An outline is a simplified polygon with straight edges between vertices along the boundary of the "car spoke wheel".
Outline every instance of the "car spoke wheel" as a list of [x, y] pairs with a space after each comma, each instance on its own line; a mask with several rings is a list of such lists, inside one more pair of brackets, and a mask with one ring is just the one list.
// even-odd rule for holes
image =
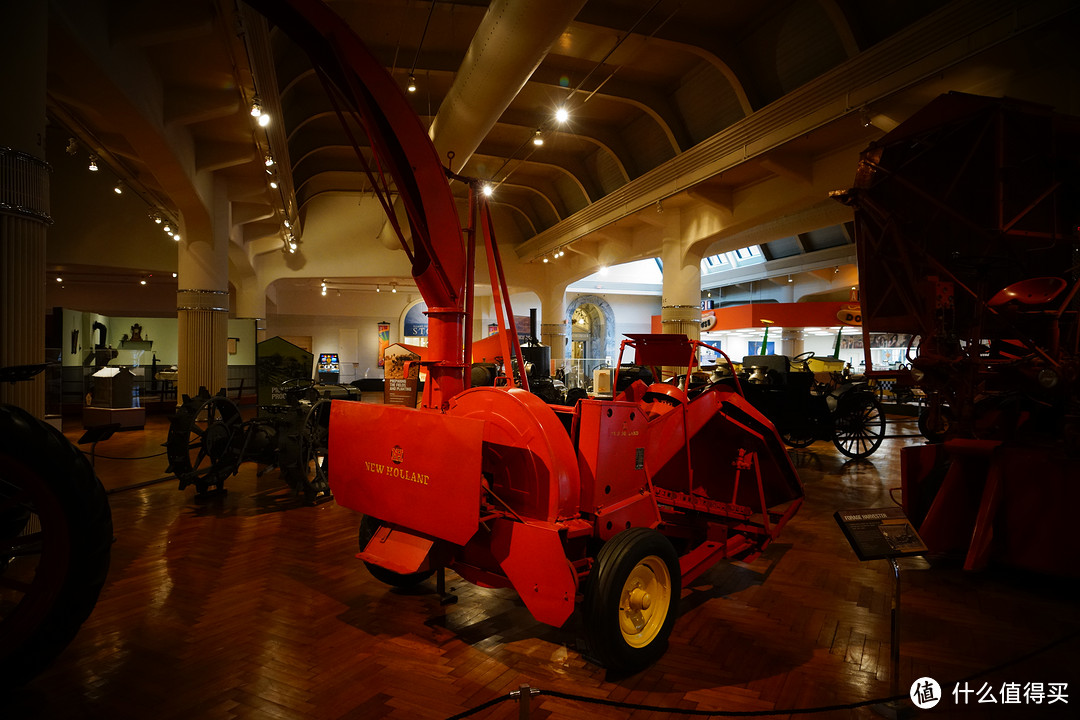
[[619, 672], [635, 672], [649, 665], [663, 654], [675, 621], [676, 609], [681, 589], [681, 577], [677, 555], [669, 540], [656, 530], [645, 528], [629, 528], [607, 541], [601, 549], [588, 582], [584, 606], [589, 652], [595, 660], [609, 669]]
[[811, 428], [803, 427], [793, 427], [782, 430], [780, 434], [785, 444], [793, 448], [799, 449], [807, 447], [815, 442], [816, 438]]
[[886, 416], [879, 402], [870, 393], [861, 392], [841, 399], [834, 418], [835, 424], [834, 445], [843, 454], [852, 458], [865, 458], [874, 452], [881, 444], [885, 436]]

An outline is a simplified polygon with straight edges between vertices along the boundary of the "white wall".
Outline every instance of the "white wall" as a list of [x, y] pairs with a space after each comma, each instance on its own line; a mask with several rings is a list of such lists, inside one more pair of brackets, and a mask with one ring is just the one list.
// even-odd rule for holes
[[[111, 361], [111, 365], [137, 366], [150, 365], [155, 355], [159, 366], [174, 366], [178, 360], [178, 322], [176, 318], [154, 318], [111, 316], [63, 308], [62, 349], [61, 356], [63, 366], [82, 366], [85, 356], [93, 350], [96, 338], [92, 325], [97, 321], [106, 326], [106, 345], [117, 350], [117, 357]], [[254, 365], [256, 337], [255, 319], [228, 319], [228, 337], [237, 338], [237, 354], [228, 356], [228, 365]], [[140, 324], [142, 339], [153, 343], [150, 350], [138, 352], [119, 348], [123, 335], [131, 335], [131, 326]], [[73, 328], [79, 330], [76, 352], [72, 353], [70, 339]]]

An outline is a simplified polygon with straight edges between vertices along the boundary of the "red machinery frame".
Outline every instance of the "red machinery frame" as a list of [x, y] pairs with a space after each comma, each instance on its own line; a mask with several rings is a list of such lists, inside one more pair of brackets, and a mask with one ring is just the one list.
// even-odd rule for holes
[[[754, 558], [773, 540], [802, 504], [802, 485], [773, 425], [744, 399], [735, 376], [696, 388], [637, 380], [610, 399], [582, 399], [573, 408], [550, 406], [528, 391], [527, 377], [508, 362], [503, 386], [469, 388], [474, 274], [479, 231], [483, 236], [505, 357], [524, 369], [490, 212], [477, 181], [446, 172], [422, 125], [396, 84], [339, 17], [317, 0], [255, 0], [251, 3], [274, 20], [309, 53], [412, 265], [414, 278], [429, 308], [428, 378], [421, 410], [332, 401], [330, 418], [331, 488], [339, 504], [362, 512], [359, 556], [375, 576], [394, 584], [412, 584], [447, 566], [477, 585], [515, 588], [536, 619], [559, 627], [579, 605], [584, 608], [590, 655], [607, 666], [630, 671], [655, 660], [667, 645], [682, 582], [690, 582], [720, 558]], [[623, 344], [637, 353], [637, 362], [693, 373], [700, 343], [679, 335], [637, 335]], [[463, 234], [449, 180], [469, 183], [468, 222]], [[398, 193], [410, 227], [408, 235], [397, 223], [390, 191]], [[372, 160], [352, 135], [358, 126], [367, 135]]]
[[1053, 573], [1080, 574], [1076, 559], [1080, 545], [1070, 531], [1072, 510], [1080, 501], [1075, 479], [1080, 476], [1080, 332], [1078, 300], [1080, 289], [1080, 119], [1058, 114], [1043, 106], [1011, 100], [952, 93], [941, 96], [862, 152], [854, 187], [838, 198], [854, 206], [865, 348], [873, 332], [910, 334], [911, 379], [929, 396], [921, 425], [944, 437], [944, 444], [905, 448], [902, 457], [903, 503], [931, 551], [960, 554], [967, 569], [982, 568], [993, 560]]

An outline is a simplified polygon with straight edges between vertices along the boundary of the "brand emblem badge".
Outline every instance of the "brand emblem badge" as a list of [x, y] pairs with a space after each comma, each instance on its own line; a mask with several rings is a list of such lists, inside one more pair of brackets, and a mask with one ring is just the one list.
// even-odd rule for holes
[[404, 455], [403, 449], [399, 446], [394, 446], [391, 450], [391, 459], [395, 464], [399, 464], [403, 461]]

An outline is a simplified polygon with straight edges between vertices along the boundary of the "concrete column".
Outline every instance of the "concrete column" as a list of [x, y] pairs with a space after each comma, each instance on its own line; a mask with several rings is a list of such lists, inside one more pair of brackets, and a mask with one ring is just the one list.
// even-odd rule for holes
[[200, 387], [205, 387], [212, 394], [227, 386], [227, 349], [229, 304], [228, 281], [228, 248], [231, 225], [231, 207], [227, 195], [227, 182], [217, 177], [213, 183], [211, 236], [190, 238], [181, 223], [182, 240], [180, 244], [178, 262], [178, 397], [197, 394]]
[[700, 267], [701, 257], [688, 253], [682, 234], [681, 213], [677, 210], [667, 210], [663, 216], [663, 233], [661, 257], [663, 269], [661, 321], [664, 334], [684, 334], [694, 340], [700, 340], [700, 318], [701, 280]]
[[[0, 366], [40, 364], [45, 360], [45, 248], [47, 226], [52, 222], [49, 212], [49, 169], [44, 159], [47, 34], [48, 3], [42, 2], [5, 3], [0, 14], [4, 26], [14, 29], [0, 45], [0, 96], [4, 99], [5, 109], [0, 115]], [[38, 374], [33, 380], [14, 383], [0, 383], [0, 402], [19, 406], [40, 419], [45, 413], [44, 374]]]
[[552, 374], [563, 367], [566, 356], [569, 328], [566, 316], [565, 285], [558, 283], [553, 287], [548, 287], [542, 299], [542, 308], [540, 332], [540, 342], [550, 348], [551, 370]]
[[266, 333], [264, 328], [267, 315], [267, 293], [261, 282], [257, 276], [248, 276], [235, 284], [236, 288], [236, 303], [235, 317], [255, 319], [258, 330], [256, 334], [256, 342], [261, 342], [266, 339]]

